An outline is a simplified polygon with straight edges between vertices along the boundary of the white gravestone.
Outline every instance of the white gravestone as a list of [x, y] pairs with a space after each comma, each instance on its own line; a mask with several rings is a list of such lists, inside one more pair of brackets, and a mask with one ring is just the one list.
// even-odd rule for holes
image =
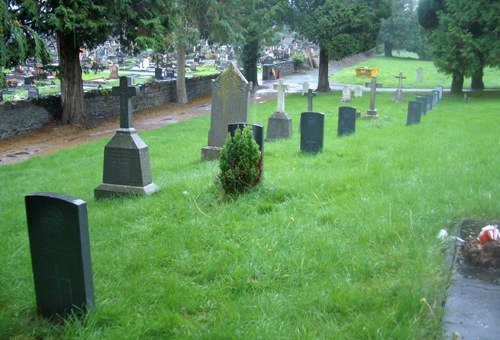
[[347, 102], [351, 101], [351, 88], [347, 85], [343, 87], [342, 94], [341, 102]]
[[356, 85], [358, 86], [355, 86], [354, 90], [354, 94], [356, 98], [358, 97], [362, 97], [363, 91], [362, 87], [360, 85]]

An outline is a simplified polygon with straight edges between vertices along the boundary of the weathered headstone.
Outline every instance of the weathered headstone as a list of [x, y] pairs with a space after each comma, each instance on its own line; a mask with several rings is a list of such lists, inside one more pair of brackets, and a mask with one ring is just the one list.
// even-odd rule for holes
[[119, 79], [118, 69], [119, 71], [119, 69], [117, 65], [115, 64], [113, 64], [110, 69], [110, 74], [109, 79]]
[[445, 87], [441, 85], [437, 85], [439, 86], [436, 86], [436, 90], [440, 91], [439, 92], [439, 99], [441, 100], [443, 96], [444, 88]]
[[0, 89], [0, 102], [3, 102], [4, 101], [3, 94], [3, 90]]
[[313, 98], [317, 95], [315, 91], [314, 93], [312, 89], [309, 89], [306, 95], [308, 99], [308, 111], [311, 112], [312, 112], [313, 108]]
[[212, 81], [212, 91], [211, 124], [208, 136], [208, 145], [203, 147], [201, 156], [202, 160], [213, 160], [220, 158], [220, 151], [224, 144], [227, 137], [227, 128], [230, 123], [248, 121], [250, 93], [252, 87], [252, 83], [247, 81], [235, 66], [231, 62], [227, 70], [219, 75], [216, 79]]
[[422, 67], [419, 67], [416, 71], [416, 82], [419, 83], [423, 82], [424, 80], [424, 72]]
[[355, 132], [356, 116], [356, 107], [339, 107], [338, 126], [338, 136], [341, 136], [354, 133]]
[[343, 88], [342, 93], [341, 102], [347, 102], [351, 101], [351, 88], [347, 85], [346, 84]]
[[28, 98], [35, 98], [35, 99], [39, 97], [39, 90], [37, 86], [36, 85], [32, 85], [28, 87]]
[[423, 102], [419, 101], [410, 101], [408, 104], [407, 122], [407, 126], [409, 125], [420, 124], [422, 111]]
[[64, 315], [84, 312], [95, 305], [88, 224], [87, 207], [85, 202], [79, 199], [55, 193], [35, 193], [25, 197], [26, 211], [37, 307], [38, 312], [45, 317], [50, 317], [57, 314]]
[[373, 77], [371, 78], [371, 82], [370, 89], [371, 87], [370, 98], [370, 107], [367, 111], [367, 113], [364, 118], [378, 118], [378, 115], [377, 110], [375, 107], [376, 94], [377, 82], [377, 77]]
[[197, 71], [196, 65], [197, 64], [193, 62], [193, 63], [190, 64], [190, 71], [193, 72]]
[[417, 101], [422, 103], [421, 110], [422, 115], [426, 115], [428, 103], [427, 105], [427, 98], [423, 96], [418, 96], [417, 98], [416, 96], [416, 101]]
[[356, 98], [358, 97], [362, 97], [363, 91], [362, 87], [360, 85], [356, 85], [354, 89], [354, 94]]
[[304, 112], [301, 114], [300, 125], [301, 132], [300, 145], [300, 150], [304, 152], [313, 153], [321, 152], [323, 148], [324, 132], [324, 113], [314, 112]]
[[399, 74], [399, 76], [395, 76], [395, 78], [398, 78], [398, 87], [393, 96], [393, 101], [398, 102], [404, 102], [406, 101], [406, 97], [402, 89], [402, 80], [407, 78], [405, 76], [404, 78], [401, 71]]
[[172, 69], [167, 69], [165, 72], [165, 77], [169, 79], [171, 79], [175, 78], [175, 71]]
[[275, 113], [268, 118], [267, 140], [274, 140], [282, 138], [291, 138], [292, 134], [292, 120], [290, 116], [286, 113], [285, 108], [285, 92], [288, 88], [288, 84], [284, 84], [284, 81], [280, 79], [277, 85], [275, 83], [273, 89], [278, 90], [277, 109]]
[[302, 86], [302, 96], [306, 95], [308, 92], [309, 88], [309, 84], [308, 82], [304, 82]]
[[437, 90], [433, 90], [432, 93], [434, 97], [433, 98], [433, 106], [436, 106], [439, 101], [439, 91]]
[[120, 87], [113, 87], [112, 94], [120, 97], [120, 128], [116, 130], [116, 134], [105, 147], [104, 160], [103, 183], [95, 189], [94, 194], [96, 199], [112, 198], [117, 196], [136, 195], [150, 195], [158, 191], [159, 187], [153, 183], [151, 173], [149, 152], [148, 147], [138, 135], [136, 130], [132, 126], [132, 102], [131, 97], [136, 96], [139, 92], [139, 88], [132, 86], [132, 77], [120, 77]]

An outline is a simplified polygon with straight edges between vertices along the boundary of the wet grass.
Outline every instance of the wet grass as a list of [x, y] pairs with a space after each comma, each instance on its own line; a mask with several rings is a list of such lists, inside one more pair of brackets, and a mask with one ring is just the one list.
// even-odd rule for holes
[[[102, 162], [105, 140], [0, 168], [0, 217], [3, 237], [0, 259], [0, 338], [78, 338], [84, 339], [163, 338], [195, 339], [204, 338], [306, 338], [396, 339], [439, 338], [443, 299], [447, 280], [443, 265], [446, 254], [436, 235], [441, 228], [454, 226], [462, 217], [500, 217], [500, 182], [498, 94], [476, 95], [465, 104], [461, 98], [446, 97], [416, 125], [405, 127], [407, 103], [392, 103], [390, 94], [377, 94], [378, 120], [358, 120], [355, 135], [337, 138], [337, 114], [340, 103], [340, 92], [317, 95], [314, 109], [325, 113], [325, 139], [323, 153], [309, 155], [300, 153], [299, 115], [307, 106], [307, 99], [298, 95], [287, 96], [286, 107], [293, 120], [293, 138], [265, 144], [264, 182], [254, 190], [233, 200], [224, 199], [213, 184], [218, 162], [200, 162], [201, 147], [207, 144], [209, 117], [202, 117], [139, 134], [149, 146], [153, 179], [162, 188], [156, 195], [96, 202], [92, 192], [102, 181]], [[88, 207], [96, 307], [83, 318], [70, 318], [58, 325], [36, 316], [35, 301], [23, 195], [41, 191], [57, 192], [86, 200]], [[276, 100], [251, 106], [249, 121], [267, 126], [267, 119], [276, 109]], [[349, 103], [365, 115], [369, 99], [366, 95]]]

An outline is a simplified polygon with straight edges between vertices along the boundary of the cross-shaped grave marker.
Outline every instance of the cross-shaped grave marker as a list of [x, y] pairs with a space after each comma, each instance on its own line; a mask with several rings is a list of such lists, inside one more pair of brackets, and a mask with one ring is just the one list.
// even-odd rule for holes
[[288, 88], [289, 84], [284, 84], [284, 82], [281, 78], [278, 83], [279, 84], [274, 84], [273, 89], [278, 90], [277, 107], [277, 112], [285, 112], [285, 99], [284, 101], [285, 96], [285, 92]]
[[313, 98], [317, 95], [315, 91], [314, 93], [312, 89], [308, 89], [307, 93], [304, 95], [308, 97], [308, 110], [309, 112], [313, 111]]
[[371, 90], [370, 97], [370, 107], [367, 111], [367, 113], [364, 118], [378, 118], [377, 110], [375, 107], [376, 92], [377, 82], [377, 77], [371, 77], [371, 81], [370, 86]]
[[120, 79], [120, 86], [112, 88], [112, 95], [120, 97], [120, 128], [128, 129], [132, 127], [132, 116], [133, 110], [131, 97], [138, 95], [140, 91], [139, 87], [132, 86], [133, 82], [132, 77], [121, 76]]
[[399, 79], [398, 86], [397, 90], [396, 91], [393, 96], [393, 101], [400, 102], [405, 102], [406, 100], [404, 92], [403, 94], [402, 85], [402, 80], [407, 78], [405, 76], [404, 78], [401, 71], [399, 74], [399, 76], [395, 76], [395, 78]]

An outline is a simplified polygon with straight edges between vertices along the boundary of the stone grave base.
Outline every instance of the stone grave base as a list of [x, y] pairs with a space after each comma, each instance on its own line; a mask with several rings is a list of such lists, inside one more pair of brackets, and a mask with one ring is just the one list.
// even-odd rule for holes
[[150, 195], [160, 190], [160, 189], [156, 184], [152, 183], [144, 187], [139, 187], [133, 186], [110, 184], [104, 183], [94, 190], [94, 194], [96, 199], [103, 199], [119, 197], [127, 196], [132, 195]]
[[364, 119], [378, 119], [379, 117], [376, 109], [370, 110], [372, 109], [369, 109], [364, 117]]
[[201, 157], [203, 161], [205, 161], [216, 160], [220, 158], [220, 152], [222, 148], [223, 147], [211, 146], [205, 146], [202, 148]]
[[287, 113], [283, 112], [276, 112], [268, 118], [268, 125], [267, 132], [266, 141], [271, 141], [279, 139], [288, 139], [292, 137], [292, 119]]

